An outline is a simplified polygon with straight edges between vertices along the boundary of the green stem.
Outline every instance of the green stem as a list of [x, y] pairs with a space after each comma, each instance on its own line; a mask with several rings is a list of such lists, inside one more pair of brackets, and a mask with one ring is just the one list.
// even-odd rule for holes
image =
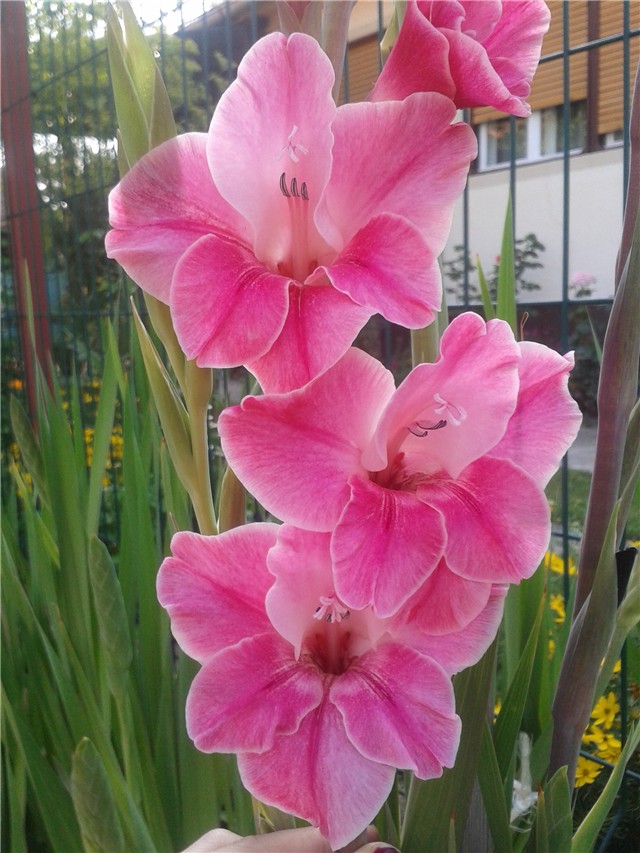
[[423, 363], [432, 363], [436, 361], [439, 351], [439, 333], [438, 322], [436, 321], [424, 328], [411, 331], [411, 340], [412, 362], [413, 367]]

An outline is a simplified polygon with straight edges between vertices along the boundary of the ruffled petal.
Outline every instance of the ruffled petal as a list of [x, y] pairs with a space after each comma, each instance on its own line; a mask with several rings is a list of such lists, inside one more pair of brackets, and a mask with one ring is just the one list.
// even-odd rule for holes
[[452, 632], [461, 630], [485, 608], [492, 590], [492, 584], [488, 582], [472, 581], [461, 577], [449, 570], [445, 560], [441, 560], [434, 572], [425, 580], [416, 593], [409, 598], [397, 614], [395, 618], [427, 634], [448, 635]]
[[370, 309], [371, 313], [380, 313], [390, 321], [409, 328], [421, 328], [432, 322], [441, 304], [441, 277], [438, 263], [418, 231], [409, 221], [397, 216], [383, 215], [374, 218], [356, 234], [334, 263], [325, 271], [335, 288], [347, 294], [356, 302]]
[[484, 322], [477, 314], [465, 313], [454, 320], [443, 334], [440, 359], [434, 364], [421, 364], [414, 369], [399, 387], [381, 418], [372, 443], [363, 455], [363, 463], [371, 470], [384, 470], [398, 452], [404, 453], [403, 468], [410, 472], [430, 474], [445, 470], [454, 478], [470, 463], [495, 446], [504, 433], [516, 405], [518, 389], [518, 364], [520, 360], [520, 350], [507, 323], [500, 321]]
[[246, 365], [256, 377], [266, 394], [281, 393], [300, 388], [326, 371], [348, 350], [360, 330], [371, 316], [372, 310], [356, 303], [348, 296], [335, 289], [326, 280], [321, 284], [290, 285], [288, 313], [282, 330], [270, 349], [260, 358], [249, 361]]
[[441, 777], [443, 766], [453, 767], [460, 737], [461, 723], [455, 712], [455, 702], [451, 681], [437, 664], [414, 650], [394, 643], [387, 643], [361, 657], [343, 674], [331, 683], [329, 698], [341, 712], [349, 739], [365, 757], [382, 763], [413, 770], [420, 779]]
[[493, 585], [487, 604], [477, 616], [460, 630], [445, 634], [433, 634], [421, 631], [418, 625], [408, 618], [403, 626], [396, 626], [393, 633], [396, 641], [410, 646], [437, 662], [448, 674], [452, 675], [476, 663], [483, 655], [496, 637], [502, 619], [504, 602], [508, 589], [507, 585]]
[[[446, 38], [419, 9], [414, 0], [409, 0], [406, 7], [404, 20], [396, 41], [369, 98], [375, 101], [402, 100], [414, 92], [438, 92], [453, 99], [455, 92], [455, 84], [451, 75], [448, 62], [449, 46]], [[449, 16], [452, 12], [450, 7], [458, 6], [457, 16], [461, 18], [462, 10], [458, 4], [437, 2], [428, 6], [443, 7]], [[446, 20], [446, 25], [452, 25], [454, 20]]]
[[[474, 133], [468, 125], [461, 123], [453, 124], [456, 112], [455, 106], [447, 97], [429, 92], [411, 95], [403, 101], [347, 104], [339, 108], [333, 127], [335, 138], [331, 179], [327, 186], [323, 203], [316, 212], [316, 224], [330, 244], [342, 247], [373, 218], [382, 214], [395, 214], [406, 218], [418, 228], [426, 242], [431, 257], [438, 257], [449, 235], [454, 205], [464, 187], [470, 163], [476, 157], [477, 145]], [[390, 152], [381, 157], [379, 152]]]
[[256, 260], [250, 250], [207, 234], [183, 255], [175, 270], [170, 302], [175, 331], [182, 348], [189, 359], [195, 359], [200, 367], [225, 367], [238, 366], [261, 355], [271, 346], [283, 327], [288, 309], [288, 279], [270, 272]]
[[540, 344], [523, 341], [520, 345], [522, 357], [519, 367], [519, 389], [516, 409], [500, 442], [492, 450], [490, 455], [508, 459], [527, 471], [543, 488], [557, 469], [563, 456], [573, 442], [578, 432], [582, 419], [578, 404], [571, 398], [568, 388], [568, 376], [574, 364], [573, 354], [563, 356]]
[[208, 660], [193, 681], [187, 700], [186, 711], [187, 729], [197, 748], [204, 752], [233, 752], [244, 751], [263, 752], [272, 748], [276, 735], [287, 735], [296, 731], [302, 719], [322, 701], [323, 693], [322, 679], [318, 672], [295, 661], [291, 645], [272, 632], [249, 638], [230, 648], [224, 649], [213, 658]]
[[285, 521], [307, 530], [328, 531], [334, 527], [350, 495], [348, 479], [351, 474], [365, 475], [360, 460], [361, 449], [369, 442], [377, 417], [393, 392], [393, 377], [378, 361], [359, 350], [351, 349], [335, 366], [304, 388], [285, 394], [258, 398], [248, 397], [238, 406], [227, 409], [219, 417], [218, 428], [225, 456], [244, 485], [271, 513]]
[[[538, 66], [543, 38], [549, 28], [550, 18], [550, 11], [545, 0], [523, 0], [523, 2], [502, 2], [502, 15], [490, 35], [484, 40], [483, 45], [494, 68], [511, 94], [520, 100], [521, 108], [519, 112], [513, 111], [515, 115], [527, 116], [531, 111], [524, 101], [529, 96], [532, 78]], [[467, 7], [474, 4], [467, 2]], [[496, 104], [498, 108], [505, 109]]]
[[184, 652], [200, 662], [243, 639], [270, 630], [270, 624], [265, 612], [264, 599], [274, 579], [265, 566], [267, 553], [276, 541], [277, 524], [249, 524], [216, 536], [207, 537], [189, 532], [180, 532], [174, 535], [171, 544], [173, 555], [162, 562], [157, 579], [157, 592], [160, 603], [168, 612], [172, 621], [172, 632]]
[[108, 233], [105, 241], [108, 257], [115, 258], [141, 288], [168, 304], [172, 277], [176, 265], [185, 251], [206, 233], [214, 233], [223, 238], [247, 245], [251, 235], [249, 226], [245, 219], [221, 197], [213, 181], [206, 159], [206, 134], [190, 133], [171, 139], [151, 151], [134, 166], [109, 195], [109, 219], [113, 230]]
[[543, 491], [525, 472], [506, 460], [485, 457], [473, 463], [454, 481], [434, 478], [417, 488], [419, 498], [440, 511], [444, 517], [447, 534], [445, 557], [450, 569], [464, 578], [495, 583], [516, 583], [532, 575], [545, 553], [551, 532], [549, 508]]
[[360, 610], [371, 604], [378, 617], [391, 616], [415, 592], [435, 568], [441, 558], [445, 543], [444, 526], [440, 514], [417, 500], [414, 494], [386, 489], [366, 479], [351, 477], [351, 497], [334, 532], [331, 546], [337, 595], [347, 606]]
[[366, 759], [352, 744], [345, 732], [341, 715], [331, 703], [326, 701], [306, 717], [295, 734], [278, 737], [273, 749], [263, 754], [241, 753], [237, 758], [243, 784], [257, 799], [300, 817], [318, 827], [334, 849], [342, 847], [359, 835], [373, 819], [390, 793], [395, 775], [395, 768]]
[[524, 106], [521, 99], [512, 96], [493, 67], [483, 46], [473, 39], [460, 32], [446, 32], [450, 48], [450, 70], [456, 84], [455, 102], [461, 109], [488, 105], [516, 115], [529, 115], [530, 109]]
[[280, 190], [280, 177], [284, 173], [288, 187], [294, 178], [300, 189], [304, 182], [309, 199], [308, 224], [304, 234], [310, 259], [326, 249], [313, 224], [313, 215], [330, 175], [333, 138], [331, 127], [336, 111], [331, 92], [334, 80], [333, 70], [330, 62], [315, 40], [301, 33], [295, 33], [288, 39], [280, 33], [274, 33], [258, 41], [240, 63], [236, 80], [221, 97], [210, 126], [207, 150], [212, 175], [223, 197], [249, 221], [253, 227], [255, 255], [273, 269], [292, 254], [292, 241], [300, 238], [291, 227], [289, 201]]

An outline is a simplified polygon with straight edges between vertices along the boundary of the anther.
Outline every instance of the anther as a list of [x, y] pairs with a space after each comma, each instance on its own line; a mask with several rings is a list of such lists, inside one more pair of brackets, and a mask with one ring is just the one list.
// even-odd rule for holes
[[306, 182], [303, 182], [301, 186], [301, 195], [303, 199], [303, 200], [308, 201], [309, 197]]
[[414, 436], [422, 438], [427, 436], [430, 431], [434, 431], [442, 429], [447, 425], [447, 421], [442, 419], [432, 425], [417, 421], [407, 427], [407, 428]]
[[280, 177], [279, 182], [280, 188], [283, 195], [288, 198], [291, 196], [287, 187], [285, 172], [283, 172]]
[[291, 195], [295, 197], [300, 197], [300, 195], [298, 191], [297, 181], [298, 180], [294, 177], [291, 181], [290, 187]]

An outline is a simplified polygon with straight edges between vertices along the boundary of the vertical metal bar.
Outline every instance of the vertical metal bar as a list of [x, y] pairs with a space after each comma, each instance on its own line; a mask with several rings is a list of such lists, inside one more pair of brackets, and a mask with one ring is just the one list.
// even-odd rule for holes
[[19, 311], [19, 321], [27, 396], [31, 411], [35, 412], [36, 402], [35, 365], [30, 347], [27, 314], [27, 286], [30, 286], [34, 317], [36, 355], [49, 378], [50, 332], [49, 328], [44, 270], [42, 256], [42, 241], [38, 209], [39, 199], [37, 191], [30, 108], [30, 91], [27, 46], [27, 29], [25, 3], [19, 1], [0, 4], [1, 26], [0, 30], [2, 61], [2, 95], [3, 107], [2, 136], [4, 143], [6, 170], [6, 208], [11, 227], [12, 260], [15, 292]]
[[[570, 220], [569, 216], [570, 194], [570, 119], [571, 111], [570, 88], [570, 3], [564, 3], [562, 7], [563, 17], [563, 108], [562, 116], [563, 126], [563, 195], [562, 208], [563, 212], [562, 257], [562, 288], [560, 346], [562, 353], [569, 349], [568, 338], [568, 293], [569, 271], [569, 236]], [[565, 453], [561, 467], [561, 501], [562, 549], [564, 565], [563, 582], [563, 593], [565, 602], [569, 601], [569, 501], [568, 458]]]

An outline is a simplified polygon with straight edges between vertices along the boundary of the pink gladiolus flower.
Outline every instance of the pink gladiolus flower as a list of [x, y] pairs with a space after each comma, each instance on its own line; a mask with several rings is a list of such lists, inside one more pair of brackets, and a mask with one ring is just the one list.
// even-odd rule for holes
[[513, 583], [531, 575], [544, 555], [550, 532], [550, 513], [543, 489], [576, 435], [582, 416], [567, 390], [567, 378], [574, 361], [535, 343], [517, 343], [508, 325], [499, 319], [486, 323], [471, 312], [454, 319], [442, 337], [439, 361], [417, 366], [396, 390], [391, 374], [373, 358], [353, 348], [332, 369], [303, 388], [287, 394], [245, 398], [241, 405], [222, 412], [218, 425], [225, 456], [243, 483], [271, 513], [287, 522], [308, 530], [332, 532], [332, 552], [337, 595], [351, 609], [371, 605], [380, 617], [390, 616], [426, 582], [444, 558], [447, 570], [467, 582]]
[[202, 366], [223, 367], [246, 364], [267, 391], [282, 391], [301, 386], [333, 364], [344, 353], [368, 318], [377, 311], [392, 321], [413, 328], [429, 324], [440, 304], [441, 290], [437, 258], [447, 238], [455, 200], [461, 192], [476, 149], [474, 133], [464, 123], [453, 124], [455, 105], [442, 95], [418, 93], [402, 102], [336, 106], [331, 96], [333, 70], [327, 57], [312, 38], [297, 32], [289, 38], [275, 33], [256, 43], [239, 66], [238, 77], [221, 98], [207, 134], [189, 133], [164, 143], [136, 164], [110, 195], [110, 221], [113, 228], [106, 238], [107, 251], [144, 290], [170, 305], [175, 330], [185, 354]]
[[372, 92], [372, 100], [402, 99], [414, 92], [439, 92], [451, 98], [459, 108], [488, 106], [525, 118], [531, 111], [526, 101], [530, 93], [531, 81], [538, 64], [543, 37], [549, 27], [550, 11], [543, 0], [417, 0], [408, 0], [405, 17], [397, 40]]
[[439, 592], [411, 601], [392, 619], [378, 619], [371, 609], [349, 610], [336, 594], [332, 578], [329, 534], [305, 532], [285, 525], [253, 524], [213, 537], [178, 532], [172, 542], [173, 556], [163, 561], [158, 578], [158, 597], [171, 616], [173, 634], [185, 652], [202, 664], [187, 699], [187, 728], [197, 747], [203, 751], [236, 752], [243, 784], [256, 797], [316, 824], [336, 849], [358, 835], [374, 817], [390, 792], [396, 767], [409, 768], [421, 778], [434, 778], [455, 761], [460, 729], [449, 676], [478, 660], [491, 642], [499, 625], [505, 588], [489, 586], [479, 613], [461, 629], [443, 634], [438, 620]]

